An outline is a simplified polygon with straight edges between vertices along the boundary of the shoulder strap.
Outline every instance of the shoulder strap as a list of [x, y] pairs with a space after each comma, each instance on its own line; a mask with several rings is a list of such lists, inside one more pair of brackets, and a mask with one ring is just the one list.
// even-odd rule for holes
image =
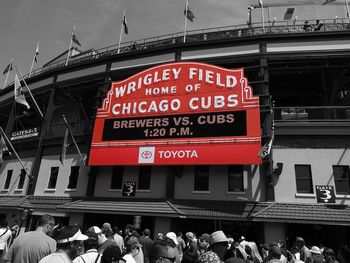
[[4, 234], [5, 236], [5, 234], [9, 229], [7, 227], [6, 231], [3, 231], [5, 232], [1, 234], [0, 236], [1, 238]]
[[86, 262], [82, 256], [78, 256], [83, 260], [84, 263], [86, 263]]
[[100, 258], [101, 254], [99, 252], [98, 255], [95, 261], [95, 263], [97, 263], [99, 258]]

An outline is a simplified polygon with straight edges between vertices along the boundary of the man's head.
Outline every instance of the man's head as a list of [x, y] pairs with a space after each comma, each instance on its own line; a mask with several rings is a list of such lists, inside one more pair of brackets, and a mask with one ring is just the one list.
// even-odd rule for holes
[[98, 237], [98, 244], [100, 245], [106, 241], [107, 239], [100, 228], [96, 226], [94, 226], [90, 227], [87, 231], [88, 232], [95, 233]]
[[116, 245], [112, 245], [108, 247], [103, 251], [102, 259], [101, 257], [101, 262], [116, 262], [125, 261], [122, 257], [120, 248]]
[[206, 249], [209, 245], [209, 243], [210, 235], [206, 233], [204, 233], [199, 237], [198, 242], [198, 244], [200, 249]]
[[216, 231], [211, 234], [209, 238], [209, 249], [213, 251], [219, 256], [222, 261], [228, 248], [228, 240], [226, 236], [223, 231]]
[[158, 239], [154, 240], [151, 250], [150, 257], [150, 263], [173, 263], [177, 260], [178, 256], [178, 252], [175, 244], [173, 240], [165, 236], [164, 239]]
[[272, 246], [269, 251], [269, 256], [272, 258], [276, 259], [280, 259], [282, 254], [280, 247], [276, 246]]
[[89, 231], [85, 234], [88, 236], [88, 239], [84, 241], [84, 245], [85, 251], [92, 249], [94, 249], [98, 248], [99, 244], [98, 243], [98, 235], [96, 233], [90, 232]]
[[194, 238], [194, 233], [192, 232], [187, 232], [186, 235], [186, 237], [188, 241], [192, 241]]
[[52, 216], [48, 214], [45, 214], [41, 216], [38, 221], [38, 228], [40, 228], [45, 234], [50, 235], [55, 225], [55, 220]]
[[148, 229], [144, 229], [143, 232], [144, 235], [146, 236], [150, 236], [150, 230]]
[[296, 246], [299, 250], [300, 249], [303, 247], [304, 247], [305, 243], [304, 239], [301, 237], [296, 237]]
[[55, 237], [57, 244], [57, 250], [60, 249], [69, 256], [72, 260], [77, 256], [78, 252], [78, 251], [82, 250], [83, 246], [84, 246], [83, 241], [88, 239], [89, 237], [85, 235], [82, 234], [78, 226], [74, 225], [76, 226], [67, 226], [60, 229], [55, 233]]

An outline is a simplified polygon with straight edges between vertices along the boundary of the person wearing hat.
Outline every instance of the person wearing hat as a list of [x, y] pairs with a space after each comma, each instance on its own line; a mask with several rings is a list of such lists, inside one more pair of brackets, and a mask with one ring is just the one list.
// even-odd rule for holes
[[305, 246], [305, 242], [303, 238], [301, 237], [296, 237], [296, 246], [297, 252], [301, 253], [300, 254], [299, 259], [302, 261], [306, 262], [308, 259], [309, 258], [311, 259], [312, 256], [310, 250]]
[[80, 255], [73, 260], [73, 263], [99, 263], [101, 260], [101, 254], [97, 252], [98, 242], [98, 237], [97, 233], [87, 232], [88, 239], [84, 241], [84, 248], [86, 252], [84, 254]]
[[210, 235], [207, 233], [203, 233], [198, 239], [198, 247], [199, 255], [200, 255], [206, 252], [209, 246], [209, 239]]
[[139, 242], [142, 246], [142, 250], [144, 257], [144, 263], [149, 263], [149, 260], [150, 252], [153, 242], [151, 238], [150, 237], [150, 230], [148, 229], [144, 229], [143, 231], [143, 235], [138, 238]]
[[311, 255], [312, 253], [312, 258], [307, 260], [307, 262], [305, 263], [322, 263], [324, 262], [324, 258], [319, 247], [315, 246], [314, 246], [310, 249]]
[[83, 241], [88, 239], [88, 236], [82, 234], [78, 226], [74, 225], [75, 226], [67, 226], [60, 229], [55, 233], [55, 237], [57, 244], [57, 251], [45, 257], [38, 262], [40, 263], [66, 263], [71, 262], [77, 256], [78, 252], [83, 246]]
[[111, 245], [104, 250], [100, 263], [118, 263], [121, 261], [125, 262], [125, 260], [121, 257], [121, 253], [120, 248], [116, 245]]
[[115, 241], [110, 239], [107, 239], [100, 228], [96, 226], [93, 226], [88, 229], [87, 233], [93, 233], [97, 234], [98, 238], [98, 242], [99, 246], [98, 245], [97, 251], [98, 253], [103, 254], [104, 249], [109, 246], [114, 245], [116, 245]]
[[48, 235], [52, 234], [51, 233], [55, 225], [55, 220], [51, 215], [45, 214], [39, 218], [38, 222], [38, 226], [35, 231], [31, 231], [20, 234], [15, 240], [5, 255], [4, 258], [5, 261], [14, 262], [37, 262], [46, 256], [56, 251], [56, 241]]
[[126, 240], [125, 246], [125, 250], [123, 258], [124, 259], [126, 263], [136, 263], [135, 257], [140, 253], [142, 246], [139, 242], [137, 237], [131, 236], [130, 238]]
[[226, 251], [227, 253], [228, 245], [228, 240], [226, 236], [222, 230], [214, 232], [209, 236], [209, 246], [206, 252], [202, 254], [199, 258], [199, 262], [202, 263], [217, 263], [224, 262], [224, 258]]

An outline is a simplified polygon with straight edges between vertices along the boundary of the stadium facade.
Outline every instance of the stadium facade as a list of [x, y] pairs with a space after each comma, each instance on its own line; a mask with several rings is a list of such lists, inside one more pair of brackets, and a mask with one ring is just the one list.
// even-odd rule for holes
[[[121, 48], [113, 47], [77, 52], [65, 66], [65, 52], [25, 79], [43, 114], [42, 118], [26, 92], [26, 98], [32, 108], [28, 109], [14, 101], [12, 84], [0, 92], [0, 123], [29, 172], [29, 177], [13, 154], [4, 153], [0, 171], [0, 215], [13, 223], [16, 219], [24, 229], [34, 229], [38, 216], [50, 212], [60, 224], [102, 225], [105, 221], [120, 227], [130, 223], [141, 229], [150, 228], [153, 233], [173, 231], [193, 231], [199, 234], [221, 229], [236, 239], [242, 235], [261, 243], [284, 239], [291, 245], [296, 236], [304, 236], [310, 244], [334, 245], [334, 240], [339, 240], [338, 245], [350, 242], [350, 148], [350, 33], [347, 21], [322, 20], [323, 27], [316, 31], [305, 31], [302, 23], [270, 23], [264, 27], [232, 27], [189, 33], [184, 44], [180, 34], [123, 44]], [[258, 149], [248, 153], [248, 146], [232, 138], [227, 145], [236, 152], [221, 151], [214, 142], [217, 134], [205, 133], [206, 159], [199, 162], [186, 160], [191, 157], [185, 152], [175, 162], [153, 163], [127, 162], [129, 154], [137, 146], [125, 143], [115, 159], [113, 143], [104, 143], [104, 152], [102, 156], [92, 147], [97, 129], [105, 126], [96, 124], [113, 85], [160, 67], [188, 64], [220, 69], [221, 71], [242, 69], [254, 96], [259, 98], [258, 118], [250, 118], [250, 113], [243, 111], [244, 128], [254, 126], [252, 122], [259, 120]], [[64, 161], [60, 161], [66, 126], [62, 118], [64, 114], [83, 158], [79, 154], [72, 140], [68, 141]], [[187, 140], [177, 151], [197, 144], [185, 128], [183, 136]], [[258, 157], [258, 150], [272, 141], [271, 152], [264, 158]], [[155, 141], [143, 137], [143, 147], [155, 147]], [[122, 134], [137, 140], [136, 129]], [[211, 110], [212, 116], [222, 113], [228, 118], [227, 110]], [[218, 127], [209, 126], [209, 130], [223, 131], [228, 129], [216, 123]], [[202, 133], [207, 131], [193, 125], [194, 132]], [[114, 143], [120, 143], [124, 138], [116, 136]], [[191, 116], [197, 113], [183, 112], [181, 116]], [[134, 121], [140, 116], [136, 114], [127, 119]], [[168, 146], [177, 140], [167, 138]], [[175, 155], [164, 153], [170, 161]], [[160, 114], [150, 114], [145, 117], [164, 116]], [[110, 135], [103, 134], [102, 141]], [[140, 135], [145, 135], [148, 131], [143, 130]], [[153, 94], [156, 99], [163, 95]], [[237, 112], [233, 112], [238, 123]], [[164, 98], [172, 97], [168, 94]]]

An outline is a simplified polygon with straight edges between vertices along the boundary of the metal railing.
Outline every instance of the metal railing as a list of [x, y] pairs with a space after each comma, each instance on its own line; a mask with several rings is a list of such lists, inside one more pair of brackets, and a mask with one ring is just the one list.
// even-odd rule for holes
[[[265, 23], [265, 27], [263, 28], [261, 23], [254, 23], [250, 25], [245, 24], [232, 26], [219, 27], [188, 31], [186, 34], [186, 43], [192, 43], [209, 41], [214, 40], [220, 40], [236, 38], [248, 38], [253, 36], [279, 34], [304, 33], [310, 33], [315, 27], [311, 26], [316, 24], [316, 20], [309, 20], [309, 27], [305, 27], [304, 20], [296, 20], [292, 21], [273, 21]], [[68, 64], [69, 65], [78, 64], [103, 58], [109, 56], [137, 51], [138, 50], [153, 49], [163, 47], [169, 47], [184, 43], [183, 38], [183, 32], [179, 32], [175, 33], [122, 43], [119, 50], [118, 45], [114, 45], [106, 47], [72, 57]], [[320, 20], [321, 27], [316, 32], [345, 31], [350, 29], [349, 19], [345, 18], [339, 18], [335, 19], [326, 19]], [[42, 73], [65, 67], [66, 59], [65, 57], [64, 59], [57, 61], [46, 66], [32, 71], [31, 78]], [[28, 79], [28, 74], [23, 77]]]
[[301, 122], [305, 121], [310, 122], [350, 122], [350, 106], [285, 106], [283, 107], [274, 107], [274, 120], [278, 122]]

